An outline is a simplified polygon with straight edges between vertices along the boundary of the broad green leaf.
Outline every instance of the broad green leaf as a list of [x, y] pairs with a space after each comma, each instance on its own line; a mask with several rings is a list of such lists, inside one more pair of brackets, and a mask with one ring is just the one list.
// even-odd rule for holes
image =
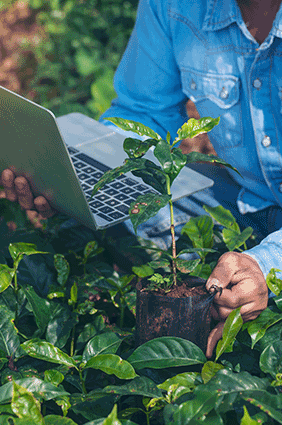
[[204, 383], [206, 384], [219, 370], [224, 369], [224, 366], [220, 364], [211, 361], [207, 361], [203, 366], [201, 373], [201, 377], [202, 377]]
[[282, 311], [282, 295], [281, 295], [274, 297], [274, 301], [279, 310]]
[[36, 245], [29, 243], [18, 242], [16, 243], [11, 243], [8, 248], [11, 256], [14, 261], [14, 267], [17, 268], [19, 263], [23, 257], [25, 255], [30, 256], [28, 255], [39, 254], [48, 254], [48, 252], [46, 252], [38, 251]]
[[25, 342], [21, 345], [22, 349], [29, 355], [32, 357], [49, 362], [64, 365], [70, 368], [73, 367], [77, 368], [75, 360], [68, 356], [68, 355], [52, 344], [42, 340], [38, 339], [33, 339], [35, 340], [30, 340]]
[[101, 393], [97, 392], [90, 392], [85, 396], [82, 394], [73, 394], [70, 399], [72, 411], [76, 414], [82, 415], [88, 421], [107, 417], [113, 409], [114, 402], [118, 400], [119, 396], [106, 394], [102, 392]]
[[4, 264], [0, 264], [0, 293], [6, 290], [10, 285], [12, 281], [13, 277], [15, 273], [14, 269], [11, 268]]
[[204, 162], [219, 164], [223, 165], [231, 169], [236, 172], [240, 175], [240, 174], [237, 169], [223, 160], [218, 157], [214, 155], [209, 155], [194, 151], [187, 154], [187, 163]]
[[265, 333], [268, 328], [281, 320], [282, 320], [282, 315], [278, 313], [275, 313], [268, 308], [263, 311], [260, 314], [257, 318], [252, 321], [244, 323], [244, 328], [247, 328], [247, 330], [251, 338], [252, 342], [252, 349], [256, 343], [263, 337]]
[[251, 227], [247, 227], [239, 234], [235, 231], [234, 230], [225, 228], [222, 232], [223, 238], [224, 241], [229, 250], [229, 251], [233, 251], [236, 249], [240, 248], [249, 238], [252, 234], [253, 233], [253, 229]]
[[200, 348], [190, 341], [175, 337], [161, 337], [147, 342], [136, 349], [127, 360], [131, 363], [134, 368], [138, 370], [140, 369], [147, 368], [160, 369], [170, 367], [185, 366], [204, 363], [206, 360], [205, 356]]
[[33, 288], [34, 287], [28, 286], [22, 286], [22, 289], [33, 311], [36, 323], [42, 334], [44, 332], [48, 323], [48, 321], [50, 317], [50, 302], [43, 298], [39, 297]]
[[149, 262], [148, 264], [153, 270], [154, 268], [153, 273], [155, 269], [164, 268], [164, 269], [169, 268], [169, 271], [171, 266], [171, 261], [169, 259], [165, 258], [161, 258], [160, 260], [157, 260]]
[[48, 415], [44, 417], [45, 423], [45, 425], [77, 425], [77, 423], [72, 420], [72, 419], [56, 415]]
[[272, 268], [271, 269], [266, 278], [266, 282], [269, 289], [277, 296], [279, 295], [282, 290], [282, 280], [277, 278], [276, 276], [276, 272], [281, 272], [281, 270], [280, 269]]
[[281, 397], [268, 393], [265, 391], [256, 390], [254, 391], [250, 391], [242, 394], [241, 397], [245, 400], [257, 407], [263, 412], [265, 412], [269, 416], [277, 421], [281, 424], [282, 422], [282, 402]]
[[216, 118], [216, 119], [209, 117], [204, 117], [199, 119], [191, 118], [185, 123], [183, 124], [181, 128], [177, 131], [178, 137], [173, 143], [173, 144], [178, 141], [187, 138], [193, 138], [198, 135], [204, 133], [206, 133], [212, 130], [219, 123], [220, 119], [220, 117]]
[[170, 177], [170, 183], [172, 184], [174, 180], [178, 175], [183, 167], [185, 166], [187, 162], [187, 158], [185, 154], [182, 153], [181, 149], [177, 148], [173, 148], [171, 154], [173, 162], [173, 166], [171, 171], [169, 175]]
[[132, 171], [132, 174], [136, 177], [138, 177], [142, 179], [144, 183], [148, 184], [151, 187], [155, 190], [165, 195], [167, 194], [166, 179], [166, 174], [162, 171], [160, 167], [156, 165], [152, 166], [150, 165], [155, 163], [150, 163], [152, 164], [148, 164], [147, 168], [145, 169]]
[[243, 408], [244, 410], [244, 414], [241, 420], [240, 425], [258, 425], [262, 422], [261, 421], [259, 422], [254, 419], [250, 418], [252, 417], [250, 416], [246, 406], [244, 404]]
[[179, 258], [177, 258], [176, 261], [176, 266], [179, 271], [184, 274], [191, 273], [199, 263], [201, 261], [200, 259], [192, 260], [187, 260]]
[[121, 175], [136, 170], [144, 170], [152, 168], [157, 169], [159, 168], [152, 162], [144, 158], [130, 158], [125, 160], [124, 164], [120, 166], [106, 172], [104, 174], [99, 181], [95, 185], [93, 189], [92, 195], [95, 195], [104, 185], [109, 183], [114, 180]]
[[103, 425], [122, 425], [120, 421], [118, 420], [117, 413], [117, 405], [114, 405], [112, 412], [108, 415], [108, 417], [104, 420]]
[[56, 269], [58, 274], [57, 278], [57, 282], [58, 282], [60, 286], [64, 287], [66, 284], [70, 271], [70, 267], [68, 262], [62, 254], [55, 254], [54, 257], [54, 265]]
[[150, 276], [154, 273], [154, 269], [148, 265], [142, 265], [140, 266], [134, 266], [132, 267], [132, 271], [139, 277], [143, 278], [149, 276]]
[[159, 210], [164, 207], [168, 203], [171, 198], [171, 195], [162, 195], [149, 193], [144, 195], [139, 196], [136, 201], [133, 202], [130, 206], [129, 212], [130, 218], [134, 228], [135, 232], [137, 231], [137, 227], [141, 224], [145, 222], [150, 218], [156, 215]]
[[138, 376], [131, 381], [125, 384], [120, 386], [116, 386], [112, 385], [108, 386], [103, 389], [104, 392], [112, 394], [125, 395], [141, 395], [145, 397], [155, 398], [162, 397], [162, 393], [160, 390], [152, 380], [144, 376]]
[[14, 325], [13, 316], [12, 312], [9, 311], [6, 307], [0, 306], [0, 349], [7, 357], [14, 356], [17, 352], [20, 347], [20, 341], [17, 330]]
[[13, 390], [11, 407], [14, 414], [20, 418], [29, 419], [32, 424], [32, 422], [38, 425], [45, 425], [44, 420], [41, 414], [41, 407], [39, 402], [34, 396], [34, 395], [25, 388], [19, 385], [15, 382], [13, 382]]
[[55, 308], [52, 313], [52, 317], [49, 320], [46, 331], [46, 341], [51, 343], [59, 348], [63, 348], [67, 342], [69, 338], [73, 328], [78, 322], [78, 318], [76, 314], [71, 312], [67, 306], [63, 304], [57, 304]]
[[77, 284], [78, 283], [74, 282], [71, 288], [70, 294], [70, 298], [71, 304], [75, 304], [77, 303], [78, 291]]
[[183, 395], [191, 392], [195, 389], [197, 385], [201, 384], [202, 382], [199, 372], [185, 372], [174, 376], [168, 379], [161, 384], [158, 385], [158, 388], [164, 390], [168, 393], [172, 394], [172, 399], [175, 400]]
[[173, 164], [173, 160], [171, 152], [171, 148], [166, 141], [162, 140], [160, 140], [156, 146], [154, 150], [154, 156], [157, 158], [166, 174], [170, 174], [172, 170]]
[[181, 255], [188, 253], [192, 253], [205, 254], [217, 252], [215, 249], [205, 248], [188, 248], [180, 251], [177, 255], [179, 257]]
[[282, 341], [276, 341], [271, 345], [265, 348], [260, 357], [260, 367], [263, 372], [271, 374], [271, 376], [275, 379], [277, 374], [281, 374], [282, 372]]
[[[182, 227], [181, 234], [189, 237], [192, 243], [195, 248], [205, 248], [209, 249], [213, 247], [213, 223], [212, 218], [206, 215], [203, 215], [198, 217], [192, 218]], [[204, 258], [208, 252], [203, 251], [199, 251], [200, 258]]]
[[62, 396], [62, 397], [56, 399], [55, 402], [62, 410], [64, 416], [66, 416], [68, 412], [71, 407], [70, 398], [66, 396]]
[[138, 158], [143, 156], [149, 150], [151, 146], [157, 145], [157, 141], [153, 139], [148, 139], [144, 141], [142, 141], [138, 139], [130, 138], [126, 138], [123, 143], [123, 148], [124, 150], [130, 158]]
[[[212, 207], [205, 205], [203, 207], [206, 212], [220, 224], [229, 229], [237, 230], [236, 229], [236, 219], [228, 209], [226, 209], [220, 205], [216, 207]], [[238, 234], [239, 232], [239, 228], [237, 232]]]
[[102, 354], [115, 354], [119, 347], [122, 341], [114, 332], [106, 332], [99, 335], [94, 336], [87, 344], [83, 352], [82, 361], [86, 362], [95, 356]]
[[98, 369], [108, 374], [112, 374], [116, 375], [119, 379], [132, 379], [137, 376], [132, 366], [129, 362], [124, 360], [120, 357], [114, 354], [101, 354], [89, 359], [83, 368], [89, 368]]
[[113, 117], [108, 118], [104, 118], [109, 121], [126, 131], [131, 131], [138, 134], [138, 135], [145, 136], [149, 136], [147, 137], [154, 139], [159, 140], [163, 139], [159, 135], [148, 127], [140, 123], [134, 121], [121, 118]]
[[64, 379], [64, 375], [59, 371], [55, 369], [50, 369], [45, 371], [44, 372], [44, 382], [49, 382], [57, 387]]
[[84, 249], [84, 258], [88, 259], [89, 258], [93, 257], [101, 253], [104, 249], [100, 247], [99, 246], [97, 241], [91, 241], [87, 243]]
[[[50, 400], [55, 399], [58, 397], [67, 396], [70, 394], [63, 389], [58, 388], [50, 383], [47, 383], [40, 379], [36, 377], [31, 377], [29, 378], [18, 379], [14, 381], [15, 382], [22, 387], [26, 388], [30, 392], [38, 399]], [[11, 401], [13, 392], [13, 383], [14, 382], [9, 382], [1, 386], [0, 397], [0, 404], [5, 404]]]
[[[187, 424], [192, 423], [198, 424], [202, 423], [196, 419], [202, 418], [200, 417], [205, 417], [215, 408], [216, 402], [218, 398], [217, 394], [207, 394], [203, 391], [202, 393], [197, 395], [197, 398], [195, 398], [191, 401], [186, 402], [182, 403], [179, 407], [175, 412], [173, 416], [173, 424], [177, 425]], [[192, 421], [195, 420], [195, 422]]]
[[96, 317], [93, 323], [87, 323], [84, 327], [82, 331], [79, 335], [76, 342], [76, 349], [77, 351], [84, 347], [85, 344], [93, 337], [97, 334], [101, 333], [105, 327], [105, 324], [102, 316], [101, 315]]
[[232, 311], [227, 318], [224, 325], [222, 339], [218, 343], [216, 349], [216, 357], [215, 361], [217, 361], [220, 356], [225, 352], [232, 352], [235, 339], [237, 334], [241, 328], [243, 324], [243, 320], [240, 314], [241, 307], [239, 307]]

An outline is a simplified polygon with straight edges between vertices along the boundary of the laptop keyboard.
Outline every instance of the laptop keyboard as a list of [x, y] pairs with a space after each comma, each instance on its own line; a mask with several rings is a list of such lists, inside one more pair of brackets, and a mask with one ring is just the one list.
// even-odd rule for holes
[[85, 154], [72, 147], [67, 146], [67, 148], [76, 171], [87, 200], [91, 211], [105, 220], [111, 222], [124, 219], [129, 215], [128, 212], [130, 205], [139, 195], [143, 195], [149, 193], [157, 193], [144, 183], [140, 184], [140, 182], [131, 177], [129, 179], [126, 175], [122, 175], [110, 183], [103, 186], [96, 195], [91, 198], [91, 194], [94, 186], [106, 171], [110, 170], [111, 168], [97, 161]]

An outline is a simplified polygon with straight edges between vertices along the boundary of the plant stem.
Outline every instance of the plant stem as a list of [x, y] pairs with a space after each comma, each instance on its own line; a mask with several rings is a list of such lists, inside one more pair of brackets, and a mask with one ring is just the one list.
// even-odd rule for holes
[[19, 312], [18, 311], [18, 289], [19, 291], [17, 280], [17, 270], [15, 270], [14, 279], [14, 294], [16, 299], [15, 312], [15, 325], [17, 325]]
[[82, 390], [84, 395], [88, 393], [87, 392], [85, 385], [85, 382], [82, 375], [82, 372], [79, 368], [79, 374], [82, 387]]
[[71, 340], [70, 349], [70, 357], [73, 357], [74, 353], [74, 349], [75, 337], [75, 327], [77, 326], [74, 326], [72, 330]]
[[[176, 262], [176, 246], [175, 233], [174, 220], [173, 207], [172, 200], [169, 200], [170, 215], [170, 219], [171, 227], [170, 225], [171, 230], [172, 246], [172, 265], [173, 283], [176, 287], [177, 281]], [[168, 175], [166, 177], [167, 194], [171, 196], [171, 192], [170, 179]]]

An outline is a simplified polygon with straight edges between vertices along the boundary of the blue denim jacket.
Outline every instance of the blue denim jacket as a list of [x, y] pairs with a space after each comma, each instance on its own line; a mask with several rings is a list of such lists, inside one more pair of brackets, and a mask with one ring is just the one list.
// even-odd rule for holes
[[[242, 18], [240, 10], [235, 0], [140, 0], [135, 28], [115, 76], [114, 84], [118, 97], [113, 102], [110, 108], [101, 118], [117, 116], [135, 120], [151, 127], [164, 138], [168, 130], [174, 138], [177, 130], [187, 119], [185, 106], [188, 97], [194, 102], [201, 116], [220, 117], [220, 123], [208, 135], [218, 155], [237, 168], [243, 177], [233, 172], [233, 178], [243, 187], [236, 202], [241, 213], [254, 212], [272, 205], [282, 205], [282, 159], [280, 151], [282, 147], [282, 4], [277, 14], [271, 30], [265, 41], [260, 46], [249, 32]], [[257, 259], [265, 275], [273, 267], [282, 268], [282, 231], [278, 231], [269, 236], [257, 247], [247, 253]], [[269, 245], [276, 247], [270, 257]]]

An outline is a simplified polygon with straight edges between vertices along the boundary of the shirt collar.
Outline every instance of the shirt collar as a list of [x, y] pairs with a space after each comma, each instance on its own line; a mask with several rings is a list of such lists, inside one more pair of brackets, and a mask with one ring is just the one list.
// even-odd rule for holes
[[239, 8], [237, 5], [236, 0], [207, 0], [207, 11], [205, 16], [203, 25], [202, 29], [205, 31], [214, 31], [219, 30], [226, 27], [232, 23], [237, 21], [242, 20]]
[[[204, 20], [202, 29], [205, 31], [214, 31], [219, 30], [235, 22], [241, 27], [243, 22], [239, 7], [237, 4], [236, 0], [207, 0], [207, 11]], [[272, 35], [277, 37], [282, 38], [282, 2], [276, 15], [271, 32]]]

